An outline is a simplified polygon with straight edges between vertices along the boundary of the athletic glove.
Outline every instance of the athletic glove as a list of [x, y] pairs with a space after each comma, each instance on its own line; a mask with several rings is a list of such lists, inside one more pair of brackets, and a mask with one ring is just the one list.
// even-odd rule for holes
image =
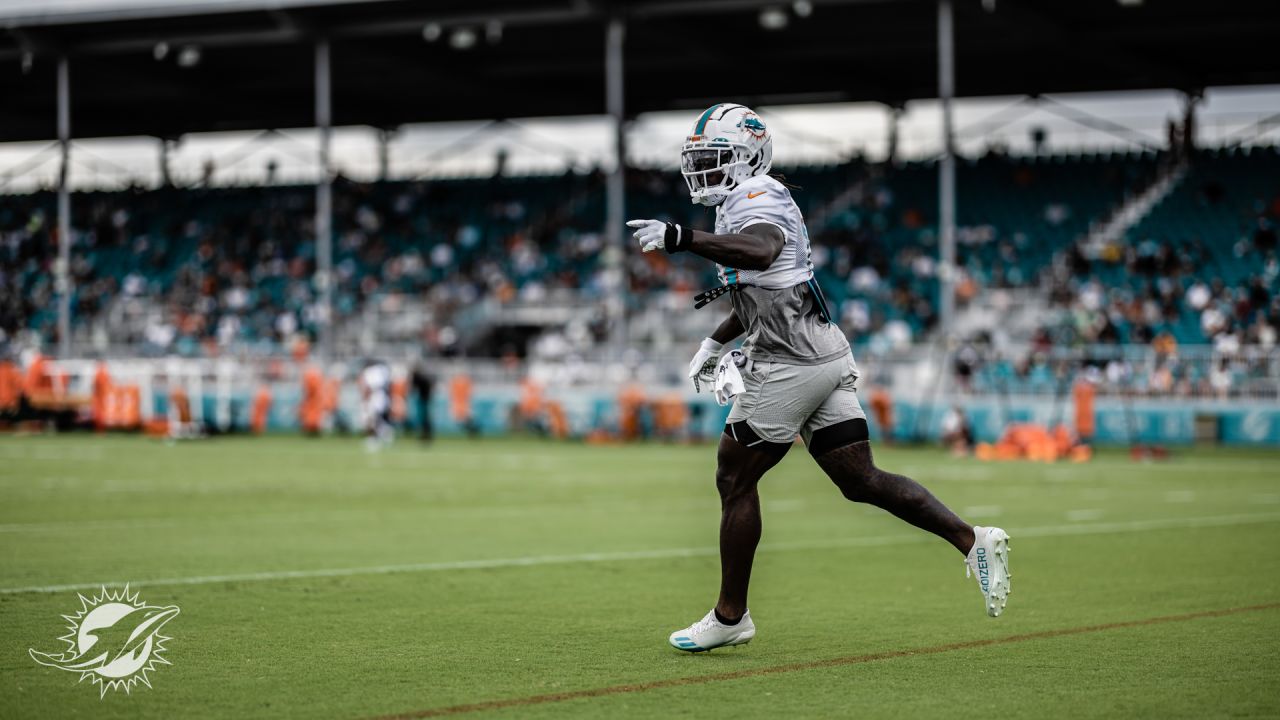
[[714, 383], [716, 370], [724, 345], [708, 337], [703, 340], [698, 351], [690, 363], [688, 375], [693, 382], [696, 392], [701, 392], [701, 383], [706, 382], [709, 387]]
[[627, 222], [627, 226], [634, 229], [633, 237], [639, 242], [642, 251], [647, 253], [659, 249], [665, 249], [668, 253], [672, 253], [687, 250], [692, 238], [692, 230], [683, 228], [677, 224], [650, 219], [638, 219]]

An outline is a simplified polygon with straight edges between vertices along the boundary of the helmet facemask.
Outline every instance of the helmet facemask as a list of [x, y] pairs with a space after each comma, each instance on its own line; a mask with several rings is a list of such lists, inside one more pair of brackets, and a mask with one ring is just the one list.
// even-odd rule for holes
[[764, 161], [763, 153], [757, 152], [752, 156], [747, 145], [722, 140], [712, 141], [690, 139], [683, 146], [681, 156], [681, 173], [687, 185], [693, 202], [707, 206], [719, 205], [741, 181], [758, 173]]

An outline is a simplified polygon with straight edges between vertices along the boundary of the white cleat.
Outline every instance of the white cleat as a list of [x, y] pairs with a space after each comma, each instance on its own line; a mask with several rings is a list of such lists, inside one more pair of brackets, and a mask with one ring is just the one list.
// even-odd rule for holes
[[724, 625], [716, 619], [714, 609], [699, 621], [688, 627], [672, 633], [669, 637], [669, 644], [677, 649], [689, 652], [702, 652], [725, 646], [743, 645], [751, 641], [755, 635], [755, 627], [747, 610], [739, 622], [732, 626]]
[[986, 613], [992, 617], [998, 617], [1006, 607], [1007, 597], [1010, 593], [1010, 576], [1008, 563], [1009, 537], [1001, 528], [974, 526], [975, 542], [966, 559], [966, 576], [973, 575], [977, 580], [981, 590]]

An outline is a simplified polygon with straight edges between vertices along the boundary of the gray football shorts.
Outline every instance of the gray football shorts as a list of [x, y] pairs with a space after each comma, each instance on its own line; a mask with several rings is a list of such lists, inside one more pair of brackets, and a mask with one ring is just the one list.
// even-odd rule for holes
[[857, 367], [851, 352], [841, 357], [818, 365], [801, 365], [748, 361], [742, 372], [745, 390], [737, 395], [727, 420], [729, 424], [745, 420], [761, 439], [776, 443], [791, 443], [799, 433], [807, 445], [814, 431], [848, 420], [867, 417], [856, 396]]

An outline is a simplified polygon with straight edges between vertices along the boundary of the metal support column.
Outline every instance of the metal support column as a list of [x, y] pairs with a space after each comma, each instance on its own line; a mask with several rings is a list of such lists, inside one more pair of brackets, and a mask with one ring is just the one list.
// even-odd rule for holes
[[607, 180], [606, 238], [608, 243], [607, 264], [612, 290], [608, 303], [611, 331], [611, 350], [618, 355], [622, 353], [626, 339], [626, 300], [628, 280], [626, 270], [625, 249], [623, 245], [625, 217], [625, 174], [626, 153], [624, 131], [624, 78], [623, 53], [625, 26], [621, 19], [615, 17], [608, 22], [606, 37], [606, 97], [607, 111], [613, 121], [615, 165]]
[[942, 115], [943, 153], [939, 168], [939, 289], [940, 295], [938, 319], [943, 332], [949, 332], [954, 314], [956, 203], [955, 153], [952, 108], [954, 92], [954, 53], [952, 7], [951, 0], [938, 0], [938, 86]]
[[887, 141], [886, 156], [886, 163], [890, 165], [896, 165], [898, 160], [899, 151], [901, 118], [904, 108], [902, 105], [893, 105], [888, 108], [889, 112], [888, 120], [889, 124]]
[[56, 264], [55, 285], [58, 296], [58, 356], [63, 359], [70, 357], [72, 348], [71, 339], [70, 306], [72, 287], [69, 269], [71, 236], [69, 175], [70, 169], [70, 96], [68, 59], [64, 55], [58, 59], [57, 72], [57, 128], [61, 152], [61, 163], [57, 201], [58, 221], [58, 259]]
[[377, 131], [378, 153], [378, 180], [384, 182], [388, 180], [390, 176], [389, 159], [389, 146], [397, 131], [391, 128], [379, 128]]
[[326, 37], [316, 41], [315, 52], [315, 121], [318, 132], [318, 147], [319, 176], [316, 192], [316, 258], [317, 264], [315, 282], [319, 297], [320, 313], [318, 325], [318, 342], [320, 355], [326, 359], [333, 356], [332, 268], [332, 177], [330, 161], [331, 109], [330, 63], [329, 43]]
[[158, 169], [160, 174], [161, 186], [165, 188], [173, 187], [174, 184], [172, 180], [170, 158], [171, 149], [177, 143], [161, 136], [159, 143]]

